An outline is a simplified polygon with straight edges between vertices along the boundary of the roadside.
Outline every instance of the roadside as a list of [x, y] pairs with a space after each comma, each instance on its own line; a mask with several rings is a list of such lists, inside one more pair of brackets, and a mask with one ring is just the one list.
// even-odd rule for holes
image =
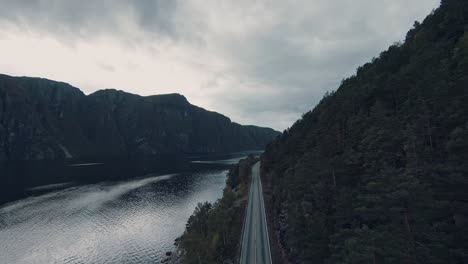
[[244, 216], [247, 203], [248, 185], [250, 181], [252, 166], [260, 159], [250, 156], [242, 160], [231, 168], [227, 175], [226, 186], [223, 192], [223, 197], [213, 204], [207, 202], [198, 204], [193, 214], [189, 219], [187, 223], [185, 232], [176, 243], [176, 252], [170, 254], [163, 262], [172, 264], [179, 263], [237, 263], [239, 257], [242, 228], [244, 223]]
[[290, 264], [286, 257], [286, 255], [281, 245], [280, 234], [279, 232], [280, 228], [277, 223], [282, 221], [275, 221], [274, 216], [274, 208], [275, 198], [273, 194], [271, 181], [268, 180], [268, 174], [267, 176], [261, 166], [260, 172], [263, 188], [263, 194], [265, 205], [270, 244], [271, 255], [273, 264]]

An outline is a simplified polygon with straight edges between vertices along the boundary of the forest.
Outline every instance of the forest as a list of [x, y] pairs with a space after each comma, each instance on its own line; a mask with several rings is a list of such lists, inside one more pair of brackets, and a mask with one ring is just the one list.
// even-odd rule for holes
[[262, 159], [262, 170], [268, 214], [283, 257], [279, 262], [294, 263], [468, 263], [468, 0], [443, 0], [439, 8], [431, 13], [422, 23], [416, 22], [402, 43], [396, 43], [370, 62], [358, 68], [356, 74], [344, 80], [337, 90], [326, 94], [318, 105], [295, 123], [267, 147]]
[[192, 216], [190, 217], [186, 226], [186, 230], [180, 239], [180, 247], [183, 251], [181, 263], [192, 263], [196, 264], [201, 263], [213, 264], [222, 263], [236, 263], [240, 253], [240, 239], [247, 202], [248, 184], [250, 180], [252, 165], [256, 163], [259, 159], [249, 156], [233, 166], [227, 174], [226, 185], [223, 193], [223, 197], [213, 204], [207, 202], [198, 204]]

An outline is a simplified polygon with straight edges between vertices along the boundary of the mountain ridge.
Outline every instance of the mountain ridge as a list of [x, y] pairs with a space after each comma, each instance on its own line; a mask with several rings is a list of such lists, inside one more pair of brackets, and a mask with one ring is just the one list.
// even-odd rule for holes
[[213, 152], [222, 152], [260, 149], [280, 133], [269, 128], [243, 126], [232, 121], [226, 116], [191, 104], [183, 95], [175, 93], [158, 95], [142, 96], [114, 89], [105, 89], [86, 95], [78, 88], [66, 83], [35, 77], [16, 77], [0, 74], [0, 160], [17, 160], [58, 159], [74, 157], [152, 155], [170, 153]]

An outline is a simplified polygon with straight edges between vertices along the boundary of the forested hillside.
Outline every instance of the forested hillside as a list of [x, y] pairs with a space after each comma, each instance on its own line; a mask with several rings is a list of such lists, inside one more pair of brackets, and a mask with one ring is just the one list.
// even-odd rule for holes
[[440, 7], [409, 31], [404, 42], [393, 45], [370, 63], [358, 68], [356, 75], [344, 80], [337, 90], [326, 95], [317, 106], [267, 147], [262, 159], [262, 172], [269, 213], [276, 233], [273, 239], [277, 239], [287, 260], [294, 263], [468, 263], [468, 0], [443, 0]]

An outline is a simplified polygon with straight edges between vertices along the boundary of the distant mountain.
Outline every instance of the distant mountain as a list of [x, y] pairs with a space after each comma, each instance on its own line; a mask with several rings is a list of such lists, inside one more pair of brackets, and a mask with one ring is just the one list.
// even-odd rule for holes
[[318, 105], [268, 146], [262, 158], [262, 172], [268, 209], [275, 232], [270, 236], [277, 246], [275, 252], [279, 263], [308, 263], [468, 263], [468, 0], [443, 0], [440, 7], [409, 31], [404, 42], [390, 47], [371, 62], [359, 67], [356, 75], [344, 81], [337, 91], [327, 94]]
[[0, 76], [0, 160], [18, 160], [59, 159], [69, 157], [124, 156], [176, 153], [211, 152], [222, 152], [261, 149], [280, 133], [272, 129], [252, 126], [243, 126], [233, 122], [225, 116], [190, 104], [184, 96], [177, 94], [158, 95], [145, 97], [111, 89], [98, 91], [87, 96], [77, 88], [65, 83], [39, 78]]

